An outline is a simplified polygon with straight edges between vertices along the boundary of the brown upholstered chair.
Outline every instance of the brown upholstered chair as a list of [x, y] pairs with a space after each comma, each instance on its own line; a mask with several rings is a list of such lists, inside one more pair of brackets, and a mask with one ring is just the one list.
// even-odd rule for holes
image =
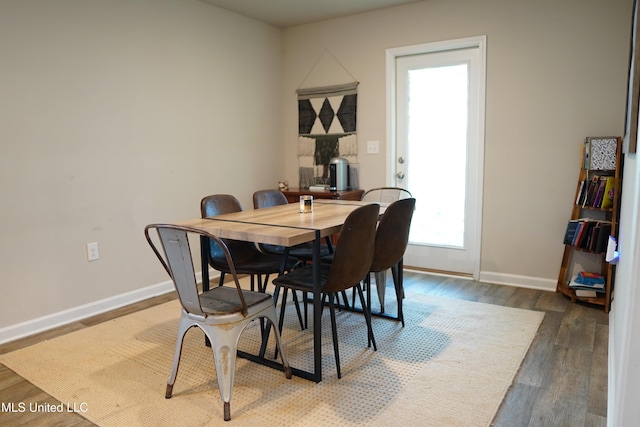
[[[391, 269], [393, 277], [398, 307], [398, 318], [404, 327], [404, 319], [402, 311], [402, 303], [404, 295], [403, 284], [403, 258], [408, 244], [410, 227], [416, 202], [416, 198], [407, 198], [393, 202], [387, 207], [378, 225], [376, 233], [374, 254], [369, 273], [379, 273]], [[381, 300], [381, 309], [384, 313], [384, 299], [385, 283], [376, 283], [379, 296]], [[370, 308], [370, 274], [368, 274], [366, 282], [367, 294], [367, 304]]]
[[[253, 195], [253, 203], [254, 209], [256, 209], [289, 204], [286, 197], [280, 190], [258, 190]], [[301, 261], [303, 265], [311, 261], [313, 256], [313, 247], [312, 243], [303, 243], [290, 248], [289, 255]], [[260, 244], [259, 247], [263, 252], [273, 254], [283, 254], [284, 248], [280, 246], [263, 244]], [[320, 256], [326, 256], [332, 252], [332, 246], [328, 237], [325, 244], [321, 245], [320, 252]]]
[[[358, 293], [363, 310], [367, 326], [368, 338], [373, 345], [374, 349], [377, 349], [373, 333], [370, 314], [367, 308], [360, 283], [368, 274], [374, 254], [376, 228], [380, 206], [376, 204], [370, 204], [356, 209], [348, 216], [340, 232], [340, 236], [336, 245], [331, 264], [323, 263], [319, 264], [321, 280], [320, 287], [322, 293], [328, 297], [338, 378], [341, 378], [335, 310], [336, 295], [347, 289], [354, 287]], [[309, 265], [292, 271], [273, 280], [274, 286], [307, 292], [313, 292], [313, 266]], [[281, 305], [280, 320], [280, 328], [282, 328], [286, 305]]]
[[[413, 197], [411, 191], [398, 187], [378, 187], [367, 190], [362, 196], [360, 200], [369, 202], [392, 203], [399, 200]], [[380, 304], [381, 312], [384, 313], [385, 309], [385, 298], [386, 274], [386, 270], [382, 270], [375, 273], [376, 287]]]
[[[254, 278], [257, 278], [257, 290], [264, 292], [268, 283], [269, 274], [277, 274], [281, 271], [287, 271], [293, 268], [296, 261], [292, 259], [288, 260], [282, 266], [283, 256], [274, 254], [266, 254], [257, 249], [255, 243], [228, 239], [223, 239], [229, 250], [234, 260], [236, 270], [238, 274], [246, 274], [251, 276], [251, 290], [255, 289]], [[206, 196], [201, 201], [201, 214], [203, 218], [222, 214], [242, 211], [241, 205], [237, 198], [231, 195], [221, 194]], [[224, 275], [230, 272], [226, 259], [220, 247], [216, 242], [209, 241], [208, 261], [211, 266], [220, 272], [220, 284], [224, 283]]]
[[[149, 244], [174, 283], [182, 308], [173, 364], [166, 388], [165, 398], [171, 398], [181, 356], [183, 341], [186, 332], [193, 327], [199, 327], [205, 334], [211, 343], [221, 398], [223, 402], [224, 421], [230, 420], [230, 401], [232, 396], [237, 348], [241, 333], [249, 323], [258, 318], [267, 318], [269, 326], [275, 325], [276, 319], [275, 305], [270, 294], [248, 291], [241, 288], [230, 252], [222, 240], [212, 235], [193, 228], [159, 224], [150, 224], [145, 229], [145, 236]], [[224, 257], [235, 286], [222, 286], [200, 293], [197, 287], [192, 256], [188, 236], [192, 232], [215, 243]], [[279, 331], [273, 327], [286, 378], [291, 378], [292, 372], [283, 350]], [[162, 254], [154, 242], [154, 239], [161, 242]], [[263, 331], [263, 341], [268, 335], [267, 331]], [[151, 230], [155, 230], [158, 236], [152, 236]]]

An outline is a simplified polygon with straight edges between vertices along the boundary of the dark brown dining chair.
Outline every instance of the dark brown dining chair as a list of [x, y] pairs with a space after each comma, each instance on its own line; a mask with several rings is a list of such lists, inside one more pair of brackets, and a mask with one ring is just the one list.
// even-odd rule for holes
[[[399, 200], [413, 197], [411, 192], [409, 190], [399, 187], [384, 186], [370, 189], [364, 192], [361, 198], [362, 201], [384, 203], [392, 203]], [[386, 274], [387, 270], [382, 270], [375, 273], [376, 288], [378, 292], [378, 296], [382, 313], [384, 313], [385, 307], [385, 298]]]
[[[211, 343], [220, 393], [223, 404], [224, 421], [230, 420], [230, 404], [234, 381], [236, 357], [238, 342], [243, 331], [249, 323], [258, 318], [267, 318], [269, 327], [276, 324], [276, 315], [275, 306], [271, 295], [242, 289], [237, 276], [232, 257], [224, 241], [210, 234], [193, 228], [162, 224], [150, 224], [145, 229], [145, 236], [149, 244], [174, 283], [182, 307], [173, 363], [167, 384], [165, 396], [170, 399], [177, 375], [185, 333], [193, 327], [200, 328]], [[199, 235], [216, 244], [224, 257], [235, 286], [221, 286], [199, 293], [196, 281], [192, 254], [189, 244], [189, 234]], [[292, 372], [283, 350], [279, 331], [273, 327], [285, 377], [291, 379]], [[263, 330], [263, 341], [268, 335], [268, 331]], [[159, 240], [159, 246], [153, 240]]]
[[[287, 271], [293, 268], [296, 262], [294, 259], [289, 259], [282, 265], [283, 259], [282, 255], [262, 253], [254, 243], [250, 242], [228, 239], [223, 239], [229, 250], [234, 260], [236, 270], [238, 274], [246, 274], [251, 276], [251, 289], [255, 290], [254, 278], [257, 278], [257, 290], [264, 292], [268, 283], [269, 275]], [[212, 217], [223, 214], [242, 211], [242, 206], [236, 197], [226, 194], [217, 194], [204, 197], [201, 201], [201, 214], [203, 218]], [[224, 282], [225, 274], [230, 272], [226, 259], [219, 245], [215, 242], [209, 242], [208, 261], [211, 266], [220, 272], [220, 285]]]
[[[379, 204], [371, 204], [354, 209], [346, 219], [340, 231], [340, 236], [336, 245], [331, 264], [322, 263], [318, 266], [320, 270], [320, 289], [323, 295], [328, 297], [331, 321], [334, 350], [338, 379], [341, 375], [335, 309], [336, 296], [343, 291], [354, 287], [357, 291], [362, 305], [366, 323], [369, 345], [373, 344], [374, 350], [377, 349], [373, 333], [370, 314], [367, 308], [360, 283], [367, 275], [370, 269], [374, 254], [376, 227], [380, 208]], [[313, 292], [313, 266], [309, 265], [292, 271], [273, 280], [274, 286], [288, 288], [305, 292]], [[286, 304], [281, 305], [279, 324], [281, 329], [284, 319]]]
[[[285, 205], [289, 203], [285, 195], [279, 190], [258, 190], [253, 195], [253, 203], [254, 209], [258, 209], [281, 205]], [[303, 265], [308, 263], [312, 260], [313, 254], [313, 243], [302, 243], [289, 249], [289, 255], [301, 261]], [[261, 244], [259, 246], [262, 251], [266, 253], [278, 254], [282, 254], [285, 249], [281, 246]], [[320, 256], [326, 256], [332, 252], [332, 247], [330, 242], [330, 238], [327, 238], [325, 243], [321, 245], [320, 252]]]
[[[253, 195], [253, 201], [254, 209], [268, 208], [269, 207], [289, 204], [285, 195], [279, 190], [268, 189], [256, 191]], [[292, 257], [298, 261], [303, 266], [311, 262], [313, 258], [313, 242], [299, 244], [289, 248], [288, 256]], [[285, 254], [285, 248], [281, 246], [265, 244], [258, 244], [261, 251], [268, 254], [281, 255]], [[293, 299], [300, 319], [304, 319], [304, 325], [301, 325], [305, 330], [307, 326], [308, 313], [307, 304], [303, 304], [303, 313], [300, 312], [300, 304], [296, 293], [292, 292]], [[320, 247], [320, 257], [327, 256], [333, 252], [333, 247], [331, 243], [330, 237], [327, 237]], [[286, 288], [283, 295], [286, 301], [287, 293]], [[278, 292], [273, 293], [277, 300]], [[306, 301], [306, 295], [303, 295], [303, 300]]]
[[[371, 273], [381, 273], [391, 268], [398, 306], [398, 318], [404, 327], [404, 319], [402, 309], [402, 304], [404, 295], [403, 282], [403, 258], [408, 244], [410, 228], [416, 202], [416, 198], [408, 198], [395, 201], [387, 207], [378, 225], [376, 233], [374, 255], [366, 281], [367, 297], [367, 306], [371, 306], [370, 296], [371, 292], [370, 279]], [[386, 282], [378, 283], [378, 278], [376, 274], [376, 282], [378, 294], [381, 301], [381, 311], [384, 312], [384, 295]]]

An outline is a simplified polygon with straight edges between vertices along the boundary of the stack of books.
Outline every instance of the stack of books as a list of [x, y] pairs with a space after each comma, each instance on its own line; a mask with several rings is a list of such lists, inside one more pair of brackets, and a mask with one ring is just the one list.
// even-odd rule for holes
[[605, 293], [605, 277], [599, 274], [588, 272], [580, 272], [572, 279], [569, 285], [575, 292], [578, 297], [596, 297], [600, 294]]
[[611, 221], [586, 218], [569, 220], [566, 229], [563, 243], [569, 245], [588, 251], [602, 253], [606, 251], [609, 236], [612, 228]]
[[579, 206], [606, 209], [611, 209], [613, 205], [616, 182], [615, 177], [611, 176], [594, 175], [590, 180], [585, 180], [581, 181], [576, 202]]

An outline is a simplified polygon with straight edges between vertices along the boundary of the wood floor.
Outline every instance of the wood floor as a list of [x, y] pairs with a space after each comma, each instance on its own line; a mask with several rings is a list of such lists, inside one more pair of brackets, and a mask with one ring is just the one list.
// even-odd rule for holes
[[[415, 293], [420, 293], [546, 312], [545, 316], [534, 341], [492, 425], [505, 427], [538, 426], [606, 426], [608, 325], [608, 316], [602, 309], [570, 303], [566, 298], [556, 293], [474, 282], [465, 279], [423, 274], [407, 271], [404, 278], [406, 299]], [[0, 426], [26, 425], [33, 426], [91, 426], [95, 425], [76, 413], [57, 413], [19, 412], [19, 402], [29, 405], [31, 402], [57, 404], [56, 400], [4, 366], [0, 364], [0, 402], [3, 406], [0, 415]], [[2, 354], [158, 304], [174, 299], [175, 295], [169, 294], [126, 307], [31, 337], [1, 345], [0, 350]], [[16, 412], [9, 411], [12, 403]], [[390, 289], [386, 295], [394, 295]]]

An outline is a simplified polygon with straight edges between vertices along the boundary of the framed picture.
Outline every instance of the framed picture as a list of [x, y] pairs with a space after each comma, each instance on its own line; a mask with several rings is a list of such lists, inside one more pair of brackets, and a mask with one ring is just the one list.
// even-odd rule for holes
[[634, 0], [630, 55], [626, 113], [624, 145], [623, 152], [635, 153], [637, 148], [638, 130], [638, 120], [640, 96], [640, 41], [638, 23], [638, 0]]

